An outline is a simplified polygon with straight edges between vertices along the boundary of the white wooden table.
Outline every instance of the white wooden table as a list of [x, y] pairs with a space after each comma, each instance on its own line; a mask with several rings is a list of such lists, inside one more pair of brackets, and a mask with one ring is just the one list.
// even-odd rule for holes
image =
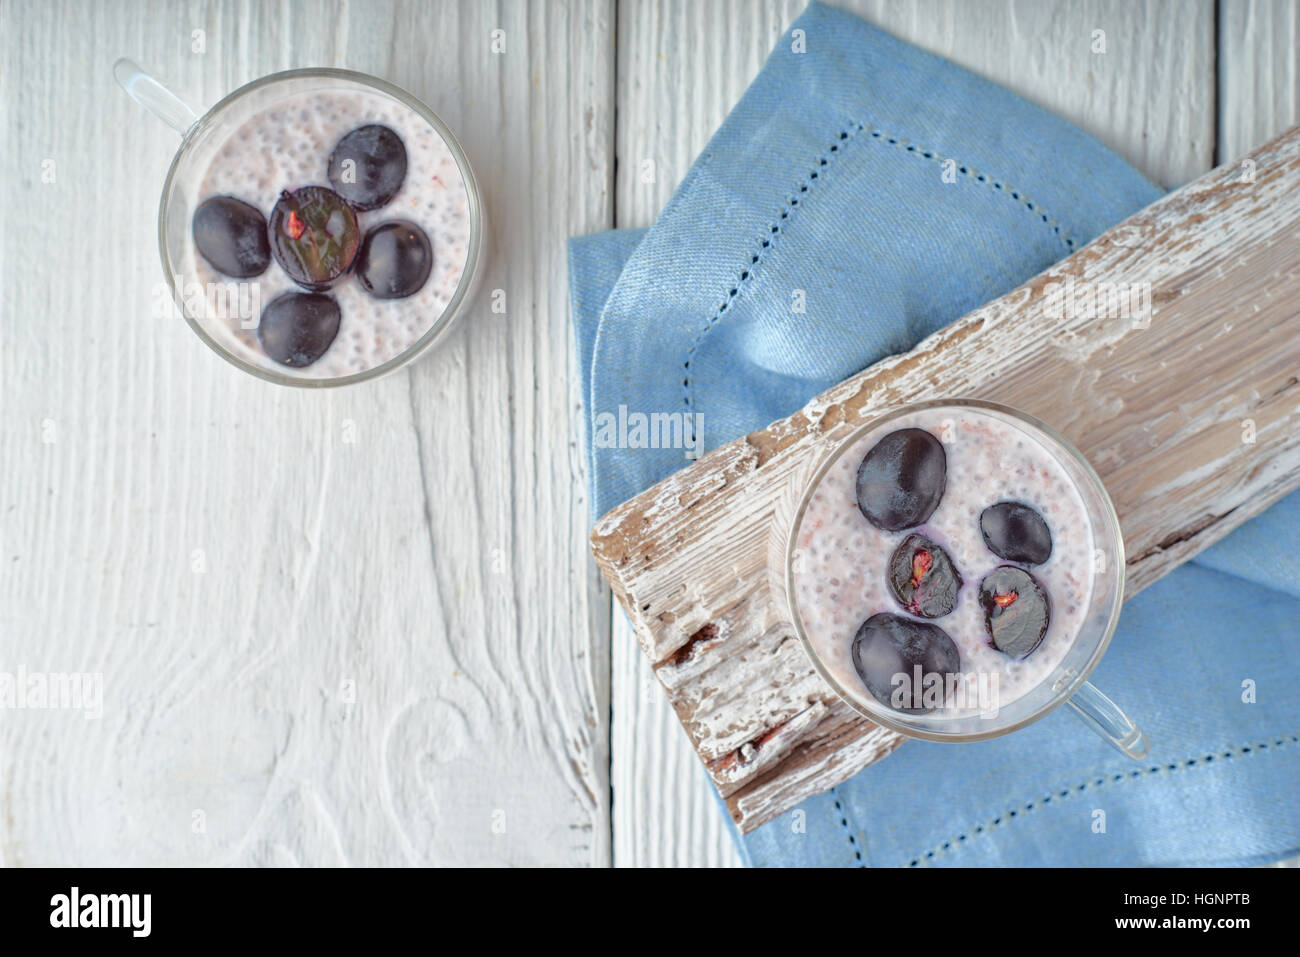
[[[9, 0], [0, 7], [0, 480], [0, 671], [102, 672], [105, 704], [99, 721], [68, 711], [0, 711], [0, 864], [735, 864], [736, 858], [696, 760], [589, 560], [581, 414], [567, 304], [565, 237], [611, 227], [648, 225], [804, 3], [800, 0], [575, 0], [569, 3], [304, 0], [288, 3]], [[320, 395], [272, 387], [242, 375], [206, 350], [183, 323], [157, 318], [156, 200], [176, 139], [111, 84], [111, 62], [125, 54], [154, 71], [198, 108], [265, 72], [308, 65], [342, 66], [387, 77], [426, 100], [457, 130], [480, 175], [496, 244], [484, 288], [505, 291], [507, 313], [493, 314], [487, 296], [434, 356], [379, 382]], [[1163, 185], [1178, 185], [1300, 121], [1300, 0], [981, 2], [843, 2], [886, 29], [1000, 82], [1083, 126]], [[637, 175], [653, 159], [654, 183]]]

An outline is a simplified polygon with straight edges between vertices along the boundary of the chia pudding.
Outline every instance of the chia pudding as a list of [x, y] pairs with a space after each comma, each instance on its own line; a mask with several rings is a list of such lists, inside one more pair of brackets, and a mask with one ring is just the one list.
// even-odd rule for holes
[[[438, 130], [404, 104], [377, 91], [349, 88], [298, 92], [257, 111], [234, 128], [200, 174], [189, 245], [194, 278], [205, 288], [205, 328], [222, 346], [254, 365], [297, 377], [332, 378], [364, 372], [404, 354], [430, 330], [448, 308], [462, 281], [473, 237], [469, 191], [453, 151]], [[256, 289], [251, 310], [246, 291], [239, 311], [220, 301], [232, 281]]]
[[[1088, 616], [1094, 586], [1095, 534], [1082, 496], [1062, 464], [1033, 433], [974, 406], [926, 408], [899, 416], [866, 433], [836, 457], [808, 497], [790, 551], [792, 596], [809, 645], [841, 690], [865, 707], [956, 718], [1004, 707], [1029, 692], [1060, 665]], [[954, 695], [951, 679], [938, 696], [924, 699], [898, 676], [923, 674], [955, 675], [972, 693]], [[992, 700], [975, 700], [972, 681], [992, 689]]]

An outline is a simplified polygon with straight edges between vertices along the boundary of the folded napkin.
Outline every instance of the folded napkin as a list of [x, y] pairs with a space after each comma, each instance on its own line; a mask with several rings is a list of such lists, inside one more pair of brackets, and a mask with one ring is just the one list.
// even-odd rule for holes
[[[691, 413], [683, 443], [705, 451], [792, 413], [826, 388], [1010, 290], [1159, 196], [1160, 191], [1090, 136], [995, 85], [885, 34], [850, 14], [814, 2], [780, 41], [760, 74], [696, 162], [653, 227], [577, 238], [570, 243], [571, 302], [588, 419], [586, 438], [594, 517], [685, 465], [683, 448], [630, 448], [610, 430], [620, 414]], [[951, 746], [917, 741], [738, 842], [748, 864], [763, 865], [1199, 864], [1260, 862], [1300, 853], [1300, 641], [1300, 564], [1286, 542], [1300, 539], [1300, 495], [1293, 495], [1127, 604], [1117, 635], [1094, 678], [1148, 731], [1151, 759], [1139, 765], [1121, 757], [1061, 709], [1027, 729], [987, 742]]]

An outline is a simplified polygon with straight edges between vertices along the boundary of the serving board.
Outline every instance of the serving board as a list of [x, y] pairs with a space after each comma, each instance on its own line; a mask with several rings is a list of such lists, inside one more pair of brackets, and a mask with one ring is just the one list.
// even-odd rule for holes
[[[986, 397], [1024, 410], [1058, 428], [1091, 460], [1113, 498], [1125, 537], [1128, 598], [1300, 484], [1300, 127], [1288, 131], [1240, 161], [1219, 167], [1116, 226], [1064, 261], [925, 340], [910, 352], [884, 360], [822, 394], [789, 417], [722, 447], [603, 516], [590, 535], [593, 551], [703, 764], [741, 829], [748, 831], [886, 755], [903, 739], [855, 714], [818, 676], [794, 635], [780, 579], [783, 546], [797, 498], [816, 463], [857, 425], [901, 403], [945, 396]], [[1106, 293], [1106, 307], [1087, 309], [1086, 292]], [[1060, 319], [1062, 288], [1077, 290]], [[1127, 303], [1112, 293], [1133, 292]]]

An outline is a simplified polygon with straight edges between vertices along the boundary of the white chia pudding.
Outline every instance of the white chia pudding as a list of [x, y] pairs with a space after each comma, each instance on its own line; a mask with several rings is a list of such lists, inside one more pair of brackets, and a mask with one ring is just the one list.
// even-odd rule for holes
[[[297, 93], [249, 117], [218, 147], [199, 184], [190, 254], [196, 279], [205, 286], [209, 311], [205, 327], [223, 346], [255, 365], [300, 377], [330, 378], [363, 372], [399, 356], [419, 340], [445, 312], [462, 280], [471, 243], [470, 199], [461, 171], [446, 141], [427, 121], [395, 99], [363, 89]], [[349, 133], [379, 127], [390, 131], [368, 140], [375, 155], [354, 152], [350, 182], [376, 188], [375, 196], [350, 193], [338, 171]], [[240, 315], [212, 297], [232, 280], [256, 285], [260, 315]], [[317, 284], [285, 271], [294, 264], [292, 239], [305, 246], [315, 235], [325, 240], [327, 231], [343, 245], [328, 252], [312, 251], [307, 279], [326, 278]], [[281, 326], [268, 336], [266, 308], [284, 293], [317, 295], [297, 316], [283, 310]], [[391, 220], [407, 224], [387, 237], [389, 245], [382, 255], [378, 240], [368, 261], [367, 233]], [[199, 227], [199, 214], [213, 198], [216, 236], [205, 249]], [[237, 203], [256, 208], [270, 234], [270, 249], [255, 250], [255, 217]], [[250, 224], [242, 237], [229, 223], [245, 214]], [[361, 268], [366, 261], [378, 278], [367, 288]], [[347, 210], [330, 210], [329, 201], [343, 202], [339, 194], [345, 194]], [[262, 272], [254, 273], [268, 252], [272, 254]], [[319, 234], [312, 213], [321, 213]], [[223, 254], [238, 260], [224, 267]], [[337, 305], [322, 304], [321, 296], [332, 298]], [[315, 324], [303, 331], [293, 323]], [[283, 239], [289, 253], [276, 246]]]
[[990, 704], [949, 695], [923, 708], [918, 697], [891, 704], [881, 683], [924, 662], [924, 673], [957, 671], [963, 681], [982, 680], [997, 691], [993, 707], [1004, 707], [1038, 685], [1062, 661], [1085, 619], [1094, 585], [1094, 534], [1083, 499], [1058, 459], [1030, 432], [974, 407], [927, 409], [901, 416], [862, 436], [833, 463], [814, 490], [800, 520], [791, 558], [794, 598], [809, 644], [838, 685], [868, 708], [885, 706], [941, 718], [971, 716]]

